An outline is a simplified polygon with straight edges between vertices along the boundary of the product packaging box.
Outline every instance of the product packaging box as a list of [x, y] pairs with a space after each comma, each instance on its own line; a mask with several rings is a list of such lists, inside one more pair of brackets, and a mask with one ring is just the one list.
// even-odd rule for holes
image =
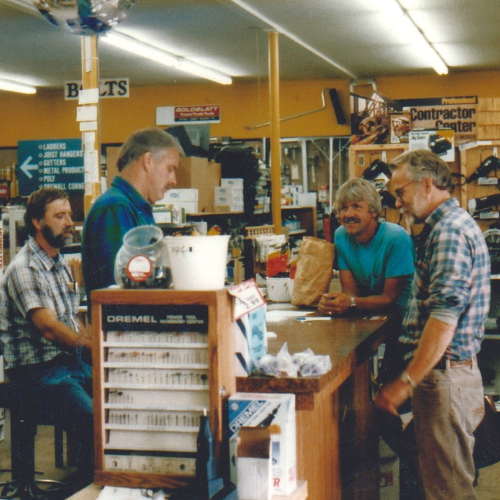
[[451, 129], [435, 129], [430, 130], [414, 130], [409, 133], [409, 150], [423, 149], [428, 150], [441, 157], [442, 160], [446, 162], [451, 162], [455, 161], [455, 150], [454, 131]]
[[243, 377], [247, 377], [256, 371], [258, 361], [267, 353], [266, 307], [262, 306], [237, 319], [233, 324], [234, 326], [236, 361], [236, 376]]
[[169, 224], [173, 222], [172, 219], [172, 212], [169, 208], [168, 210], [164, 205], [157, 205], [153, 206], [153, 216], [156, 224], [166, 223]]
[[271, 500], [272, 494], [271, 480], [272, 476], [271, 451], [271, 439], [269, 427], [241, 427], [239, 433], [239, 442], [237, 448], [237, 455], [236, 464], [239, 478], [237, 488], [239, 499], [252, 500]]
[[234, 187], [243, 190], [244, 186], [244, 180], [241, 178], [222, 178], [221, 181], [221, 187]]
[[392, 144], [407, 143], [409, 142], [409, 134], [411, 130], [411, 115], [408, 111], [403, 113], [390, 113], [390, 141]]
[[199, 198], [199, 190], [195, 188], [190, 188], [176, 189], [172, 188], [166, 192], [162, 201], [166, 205], [172, 202], [197, 202]]
[[173, 206], [179, 209], [179, 208], [184, 209], [185, 213], [198, 213], [198, 201], [199, 193], [198, 189], [169, 189], [165, 194], [163, 198], [159, 203], [167, 206]]
[[214, 207], [216, 211], [230, 211], [232, 212], [244, 210], [244, 199], [243, 188], [231, 186], [216, 186], [214, 189]]
[[297, 488], [296, 465], [296, 433], [295, 394], [263, 393], [236, 393], [229, 398], [229, 417], [230, 451], [231, 457], [230, 464], [231, 481], [237, 486], [238, 479], [236, 463], [239, 432], [242, 427], [268, 427], [271, 439], [271, 458], [272, 462], [271, 487], [273, 495], [289, 495]]
[[[155, 205], [153, 208], [153, 216], [156, 224], [184, 224], [186, 221], [186, 208], [180, 203], [171, 203], [167, 205]], [[189, 206], [189, 202], [186, 202], [188, 206]]]
[[298, 192], [296, 195], [296, 198], [298, 206], [304, 206], [304, 207], [308, 206], [315, 207], [317, 204], [317, 193], [313, 192], [302, 193]]
[[198, 202], [198, 212], [214, 212], [214, 192], [213, 188], [220, 185], [221, 179], [221, 164], [211, 161], [209, 162], [207, 158], [193, 157], [186, 157], [181, 160], [180, 168], [176, 171], [177, 188], [197, 188], [199, 193]]

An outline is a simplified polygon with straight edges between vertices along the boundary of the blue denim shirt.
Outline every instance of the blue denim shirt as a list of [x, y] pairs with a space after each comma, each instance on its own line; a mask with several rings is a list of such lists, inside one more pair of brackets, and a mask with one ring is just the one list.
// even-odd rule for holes
[[124, 234], [133, 228], [142, 225], [155, 225], [151, 206], [129, 183], [117, 175], [113, 180], [109, 189], [97, 198], [86, 217], [83, 230], [82, 243], [82, 260], [85, 285], [88, 300], [90, 300], [90, 291], [115, 284], [114, 275], [114, 267], [115, 257], [122, 245]]

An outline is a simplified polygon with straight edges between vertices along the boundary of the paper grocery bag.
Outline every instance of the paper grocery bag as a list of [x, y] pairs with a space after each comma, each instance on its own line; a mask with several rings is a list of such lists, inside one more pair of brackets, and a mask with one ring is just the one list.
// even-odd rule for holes
[[325, 240], [312, 237], [304, 237], [300, 246], [291, 302], [296, 306], [316, 306], [324, 293], [328, 291], [333, 274], [334, 252], [334, 245]]

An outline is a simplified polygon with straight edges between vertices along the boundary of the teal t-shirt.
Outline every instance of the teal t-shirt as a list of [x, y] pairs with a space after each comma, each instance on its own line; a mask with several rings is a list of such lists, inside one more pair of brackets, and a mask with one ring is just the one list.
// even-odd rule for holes
[[402, 227], [388, 222], [381, 222], [377, 232], [372, 240], [366, 245], [359, 244], [354, 236], [348, 235], [344, 227], [339, 227], [334, 234], [334, 240], [339, 270], [348, 270], [353, 274], [357, 284], [360, 296], [380, 295], [383, 291], [385, 279], [404, 276], [408, 277], [406, 284], [399, 296], [397, 302], [398, 312], [403, 314], [411, 292], [411, 286], [414, 270], [414, 248], [412, 239]]

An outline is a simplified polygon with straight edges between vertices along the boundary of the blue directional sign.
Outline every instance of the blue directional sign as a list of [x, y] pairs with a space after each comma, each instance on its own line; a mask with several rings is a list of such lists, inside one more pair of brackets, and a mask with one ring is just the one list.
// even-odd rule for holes
[[81, 139], [62, 139], [58, 140], [18, 141], [18, 163], [19, 167], [18, 178], [19, 194], [24, 197], [43, 187], [53, 187], [62, 189], [68, 193], [79, 194], [84, 194], [84, 162]]

